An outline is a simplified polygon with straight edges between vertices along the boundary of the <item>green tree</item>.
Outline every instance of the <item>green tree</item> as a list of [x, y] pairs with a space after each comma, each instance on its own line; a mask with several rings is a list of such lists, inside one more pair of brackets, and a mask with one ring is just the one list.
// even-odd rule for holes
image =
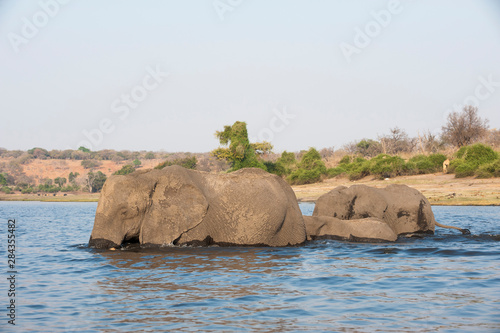
[[91, 150], [83, 146], [80, 146], [78, 149], [78, 150], [83, 152], [86, 153], [90, 153], [91, 151]]
[[139, 168], [142, 163], [141, 162], [139, 159], [136, 159], [132, 162], [135, 168]]
[[68, 179], [70, 183], [74, 183], [75, 179], [79, 176], [79, 173], [77, 172], [70, 172], [68, 178]]
[[7, 180], [3, 174], [1, 172], [0, 174], [0, 185], [7, 185]]
[[218, 159], [226, 159], [231, 166], [230, 172], [243, 168], [254, 167], [266, 170], [265, 166], [257, 157], [254, 147], [259, 147], [268, 151], [272, 150], [272, 146], [268, 147], [265, 143], [260, 143], [250, 144], [248, 137], [247, 128], [245, 122], [236, 121], [232, 126], [225, 125], [223, 131], [217, 131], [215, 134], [216, 138], [219, 140], [220, 144], [228, 147], [219, 147], [210, 153]]
[[293, 152], [290, 152], [284, 151], [281, 156], [277, 161], [276, 164], [276, 174], [280, 175], [281, 176], [287, 176], [291, 174], [293, 170], [296, 166], [297, 161]]
[[105, 174], [100, 171], [98, 171], [95, 173], [91, 171], [91, 172], [88, 173], [87, 178], [87, 185], [89, 189], [89, 192], [93, 193], [101, 191], [102, 188], [107, 178]]
[[66, 184], [67, 180], [66, 178], [62, 177], [58, 177], [54, 179], [54, 183], [58, 185], [59, 187], [63, 187]]

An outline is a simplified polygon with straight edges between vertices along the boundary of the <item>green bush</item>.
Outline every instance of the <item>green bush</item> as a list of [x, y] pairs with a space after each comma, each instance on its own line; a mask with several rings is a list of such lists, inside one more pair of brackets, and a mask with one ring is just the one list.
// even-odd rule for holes
[[271, 161], [264, 161], [263, 163], [266, 168], [266, 171], [273, 174], [278, 174], [278, 167], [277, 163], [275, 163]]
[[485, 178], [494, 177], [495, 171], [495, 162], [498, 161], [499, 156], [493, 149], [485, 145], [479, 143], [473, 145], [461, 147], [455, 155], [456, 158], [450, 162], [449, 172], [454, 172], [456, 177], [461, 178], [475, 175], [481, 178]]
[[482, 144], [478, 143], [473, 145], [461, 147], [456, 154], [456, 158], [462, 159], [466, 162], [477, 166], [488, 163], [492, 162], [498, 158], [498, 155], [492, 148]]
[[115, 175], [126, 175], [131, 173], [135, 171], [135, 170], [134, 166], [130, 165], [125, 165], [119, 170], [112, 174]]
[[314, 148], [310, 148], [302, 157], [300, 162], [298, 164], [298, 169], [292, 172], [288, 178], [289, 183], [297, 185], [306, 184], [317, 182], [321, 180], [321, 175], [326, 174], [327, 169], [318, 151]]
[[474, 164], [463, 162], [465, 163], [462, 163], [455, 168], [455, 177], [458, 178], [462, 178], [472, 176], [474, 175], [475, 171], [477, 168]]
[[345, 174], [346, 172], [346, 170], [341, 166], [339, 166], [335, 168], [329, 168], [326, 173], [329, 178], [332, 178], [342, 174]]
[[417, 165], [415, 162], [409, 161], [405, 163], [405, 164], [403, 167], [403, 173], [407, 175], [413, 175], [418, 174], [418, 170]]
[[[38, 191], [43, 192], [50, 193], [54, 193], [59, 192], [61, 188], [57, 186], [53, 185], [45, 184], [40, 184], [38, 187]], [[35, 191], [35, 189], [32, 190]]]
[[381, 178], [386, 178], [398, 176], [402, 174], [405, 163], [401, 157], [397, 156], [392, 156], [384, 154], [381, 154], [370, 160], [370, 170], [369, 168], [370, 173], [378, 176]]
[[291, 184], [298, 185], [309, 184], [313, 183], [318, 182], [321, 180], [321, 172], [317, 169], [308, 170], [304, 169], [298, 169], [292, 173], [288, 178], [288, 179]]
[[449, 166], [448, 168], [448, 172], [451, 173], [455, 173], [456, 168], [464, 163], [464, 160], [460, 159], [455, 159], [451, 161]]
[[485, 178], [500, 177], [500, 159], [497, 159], [496, 161], [486, 164], [479, 166], [479, 168], [475, 171], [475, 175], [479, 178]]
[[22, 195], [23, 194], [29, 194], [34, 192], [34, 189], [32, 187], [28, 187], [21, 190]]
[[428, 156], [428, 159], [432, 162], [436, 169], [435, 171], [437, 172], [441, 170], [442, 170], [443, 165], [444, 161], [448, 158], [445, 155], [441, 154], [432, 154]]
[[348, 179], [352, 181], [361, 179], [369, 175], [370, 175], [370, 168], [369, 163], [364, 163], [360, 164], [357, 164], [355, 168], [351, 169], [348, 173]]
[[[413, 157], [409, 160], [407, 164], [412, 163], [416, 166], [413, 168], [414, 174], [425, 174], [437, 172], [442, 169], [443, 162], [448, 158], [442, 154], [432, 154], [427, 156], [425, 155], [418, 155]], [[407, 167], [406, 169], [412, 169]]]
[[0, 190], [6, 194], [8, 194], [12, 193], [12, 192], [11, 188], [7, 186], [3, 186]]
[[7, 181], [5, 177], [1, 172], [0, 174], [0, 185], [7, 185]]
[[177, 165], [179, 165], [185, 168], [190, 169], [195, 169], [197, 164], [197, 158], [193, 156], [194, 157], [190, 158], [177, 159], [173, 161], [166, 161], [161, 163], [157, 165], [154, 169], [160, 169], [160, 170], [168, 166]]
[[346, 155], [340, 160], [339, 164], [347, 164], [351, 163], [351, 157], [350, 155]]
[[269, 171], [269, 167], [267, 171], [276, 174], [280, 176], [287, 176], [291, 174], [292, 172], [296, 167], [297, 162], [295, 156], [294, 152], [290, 152], [284, 151], [281, 156], [276, 162], [274, 167], [273, 172]]

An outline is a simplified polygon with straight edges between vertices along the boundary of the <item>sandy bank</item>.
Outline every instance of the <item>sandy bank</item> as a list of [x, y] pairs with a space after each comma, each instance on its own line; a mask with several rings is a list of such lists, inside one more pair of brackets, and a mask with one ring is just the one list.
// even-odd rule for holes
[[341, 185], [349, 187], [355, 184], [363, 184], [375, 187], [384, 187], [390, 184], [404, 184], [414, 188], [422, 192], [428, 199], [432, 205], [500, 205], [500, 178], [483, 179], [467, 178], [456, 178], [451, 174], [446, 174], [439, 173], [433, 174], [397, 177], [385, 180], [377, 180], [370, 176], [357, 181], [350, 181], [345, 178], [340, 178], [328, 179], [321, 183], [306, 185], [292, 186], [299, 201], [314, 201], [320, 196], [336, 187]]
[[[355, 184], [363, 184], [375, 187], [384, 187], [390, 184], [404, 184], [414, 188], [420, 191], [428, 198], [432, 205], [500, 205], [500, 178], [485, 179], [465, 178], [458, 179], [451, 175], [438, 174], [423, 175], [398, 177], [386, 180], [374, 180], [372, 176], [353, 182], [345, 178], [340, 178], [328, 179], [323, 182], [314, 184], [296, 186], [292, 186], [299, 201], [308, 201], [313, 202], [320, 196], [338, 186], [351, 186]], [[33, 201], [56, 202], [97, 202], [100, 194], [96, 193], [92, 194], [88, 193], [74, 192], [76, 193], [68, 193], [65, 197], [63, 193], [51, 194], [0, 194], [0, 201]]]

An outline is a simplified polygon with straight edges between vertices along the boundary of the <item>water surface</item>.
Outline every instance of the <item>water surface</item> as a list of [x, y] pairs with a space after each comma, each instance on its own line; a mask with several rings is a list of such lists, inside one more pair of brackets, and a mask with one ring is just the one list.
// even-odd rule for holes
[[[472, 235], [464, 236], [452, 230], [438, 229], [435, 235], [420, 239], [402, 239], [395, 243], [354, 243], [324, 240], [311, 242], [301, 247], [275, 248], [201, 248], [185, 247], [112, 251], [93, 250], [86, 247], [92, 227], [97, 203], [0, 202], [2, 267], [0, 280], [1, 308], [6, 309], [6, 259], [7, 218], [17, 218], [18, 280], [16, 331], [43, 332], [203, 331], [214, 332], [252, 331], [267, 332], [299, 331], [414, 332], [500, 331], [500, 207], [432, 207], [439, 222], [471, 229]], [[0, 331], [8, 331], [6, 310], [0, 310]], [[312, 214], [313, 204], [303, 203], [301, 208], [305, 214]]]

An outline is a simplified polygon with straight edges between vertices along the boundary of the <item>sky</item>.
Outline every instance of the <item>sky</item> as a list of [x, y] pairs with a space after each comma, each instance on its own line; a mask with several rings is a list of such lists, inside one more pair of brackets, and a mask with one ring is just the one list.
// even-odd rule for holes
[[213, 133], [237, 121], [246, 121], [251, 141], [271, 141], [276, 152], [329, 147], [341, 148], [344, 144], [365, 138], [377, 139], [397, 126], [413, 137], [428, 131], [439, 134], [449, 113], [467, 104], [477, 106], [481, 117], [489, 120], [490, 128], [500, 128], [500, 0], [343, 1], [325, 0], [63, 0], [18, 1], [0, 0], [0, 146], [9, 150], [42, 147], [46, 149], [76, 149], [82, 145], [90, 149], [143, 150], [174, 152], [208, 152], [220, 146]]

